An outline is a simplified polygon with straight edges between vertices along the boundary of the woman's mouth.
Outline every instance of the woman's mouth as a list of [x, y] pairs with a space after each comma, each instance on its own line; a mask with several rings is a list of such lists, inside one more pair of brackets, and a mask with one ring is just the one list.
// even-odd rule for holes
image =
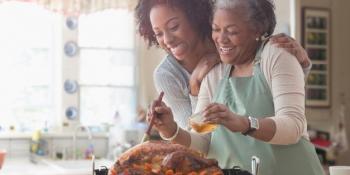
[[170, 50], [173, 55], [181, 55], [185, 52], [186, 48], [185, 48], [184, 44], [179, 44], [174, 47], [171, 47]]
[[229, 54], [231, 50], [232, 52], [233, 48], [231, 47], [219, 47], [219, 50], [221, 54]]

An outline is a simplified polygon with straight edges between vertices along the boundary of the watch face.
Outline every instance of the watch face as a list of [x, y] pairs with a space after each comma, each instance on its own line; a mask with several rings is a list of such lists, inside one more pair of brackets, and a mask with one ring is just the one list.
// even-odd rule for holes
[[249, 117], [249, 119], [251, 123], [252, 124], [250, 124], [252, 129], [259, 129], [259, 124], [258, 119], [251, 117]]

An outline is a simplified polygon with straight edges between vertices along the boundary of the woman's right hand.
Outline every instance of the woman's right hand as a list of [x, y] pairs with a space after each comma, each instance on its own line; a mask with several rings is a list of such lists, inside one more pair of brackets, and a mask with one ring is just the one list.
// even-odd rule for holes
[[[151, 106], [147, 115], [147, 121], [150, 122], [153, 116], [154, 118], [153, 120], [155, 128], [163, 135], [167, 137], [168, 135], [169, 137], [172, 136], [176, 131], [177, 125], [175, 121], [174, 120], [171, 108], [167, 107], [163, 102], [158, 106], [155, 105], [157, 104], [156, 100], [154, 100]], [[151, 114], [156, 114], [154, 115]]]

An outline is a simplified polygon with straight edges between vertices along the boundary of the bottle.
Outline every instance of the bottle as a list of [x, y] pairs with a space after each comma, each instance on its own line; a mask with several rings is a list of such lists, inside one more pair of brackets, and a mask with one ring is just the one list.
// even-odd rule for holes
[[36, 154], [39, 149], [39, 144], [41, 136], [40, 130], [37, 130], [33, 132], [31, 143], [31, 150], [30, 150], [31, 152]]
[[93, 154], [94, 150], [93, 144], [89, 144], [88, 148], [85, 150], [85, 159], [91, 159]]

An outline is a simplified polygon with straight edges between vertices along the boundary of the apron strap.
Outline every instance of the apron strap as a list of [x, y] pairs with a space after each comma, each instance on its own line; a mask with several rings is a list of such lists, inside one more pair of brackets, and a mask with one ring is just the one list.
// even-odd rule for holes
[[254, 60], [255, 64], [259, 64], [261, 60], [261, 54], [266, 44], [269, 40], [269, 37], [263, 40], [262, 41], [262, 42], [259, 47]]
[[226, 65], [224, 69], [224, 76], [225, 78], [229, 78], [230, 77], [230, 73], [233, 66], [234, 65], [228, 64], [224, 64]]
[[256, 53], [255, 58], [254, 60], [255, 64], [259, 64], [261, 59], [261, 54], [264, 49], [265, 46], [268, 41], [269, 43], [270, 37], [265, 38], [267, 39], [262, 40], [262, 42], [259, 47], [258, 51]]

